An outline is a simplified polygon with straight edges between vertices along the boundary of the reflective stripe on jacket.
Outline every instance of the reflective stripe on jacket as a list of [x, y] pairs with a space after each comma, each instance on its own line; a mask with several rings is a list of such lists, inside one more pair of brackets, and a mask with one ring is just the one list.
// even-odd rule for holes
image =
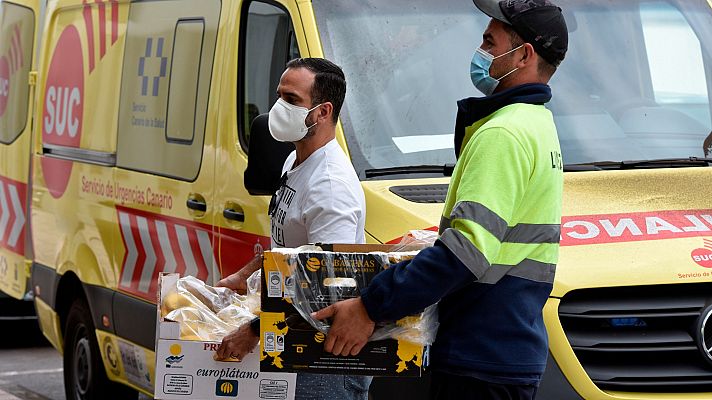
[[441, 240], [470, 270], [481, 283], [497, 283], [505, 274], [540, 282], [552, 283], [558, 257], [563, 179], [560, 147], [552, 115], [544, 106], [518, 103], [504, 107], [467, 128], [462, 151], [452, 177], [440, 226]]

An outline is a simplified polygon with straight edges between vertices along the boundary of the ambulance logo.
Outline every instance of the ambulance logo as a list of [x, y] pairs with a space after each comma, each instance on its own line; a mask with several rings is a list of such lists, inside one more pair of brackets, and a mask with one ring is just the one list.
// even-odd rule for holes
[[[85, 70], [82, 44], [78, 28], [70, 24], [63, 30], [56, 43], [52, 55], [45, 85], [43, 112], [41, 124], [43, 145], [58, 146], [76, 148], [80, 147], [83, 123]], [[88, 0], [84, 0], [82, 12], [86, 37], [88, 68], [89, 75], [94, 71], [97, 63], [96, 59], [103, 59], [108, 49], [118, 41], [119, 4], [116, 0], [96, 0], [93, 7]], [[72, 162], [44, 156], [41, 160], [43, 175], [50, 194], [55, 198], [60, 198], [66, 190], [72, 172]], [[95, 17], [98, 21], [98, 37], [95, 37]], [[110, 21], [107, 21], [107, 6], [110, 7]]]
[[12, 32], [8, 37], [10, 44], [6, 55], [0, 56], [0, 117], [3, 117], [6, 112], [10, 91], [11, 76], [21, 70], [25, 65], [25, 55], [22, 46], [22, 38], [20, 30], [21, 24], [15, 24], [12, 28]]
[[[159, 87], [161, 79], [166, 77], [167, 73], [167, 64], [168, 58], [164, 54], [164, 38], [161, 37], [155, 38], [155, 56], [154, 53], [154, 38], [149, 36], [146, 41], [145, 55], [139, 58], [139, 63], [138, 72], [142, 82], [141, 87], [141, 95], [146, 96], [150, 94], [154, 97], [159, 96]], [[151, 90], [149, 92], [149, 86], [152, 86]], [[149, 67], [154, 65], [154, 68]]]
[[151, 301], [155, 301], [156, 297], [158, 272], [176, 272], [183, 276], [193, 276], [210, 284], [216, 283], [219, 279], [219, 274], [213, 248], [213, 235], [210, 227], [160, 215], [117, 206], [121, 234], [125, 249], [119, 286], [121, 289]]
[[704, 247], [695, 249], [691, 252], [691, 256], [694, 262], [703, 267], [708, 268], [712, 268], [712, 240], [707, 239], [703, 239], [704, 243]]
[[26, 185], [22, 183], [2, 177], [0, 177], [0, 248], [6, 248], [20, 255], [24, 255], [26, 215], [25, 203], [26, 195]]
[[10, 79], [9, 65], [5, 56], [0, 57], [0, 118], [4, 115], [7, 107], [9, 95]]
[[[79, 147], [82, 129], [84, 104], [82, 99], [84, 95], [84, 67], [82, 59], [82, 49], [79, 33], [73, 25], [69, 25], [64, 29], [57, 42], [52, 56], [45, 86], [43, 115], [41, 125], [43, 129], [42, 139], [44, 144], [67, 147]], [[49, 157], [42, 157], [41, 163], [45, 181], [51, 195], [56, 198], [61, 197], [66, 189], [71, 173], [72, 165], [70, 161], [54, 159]]]

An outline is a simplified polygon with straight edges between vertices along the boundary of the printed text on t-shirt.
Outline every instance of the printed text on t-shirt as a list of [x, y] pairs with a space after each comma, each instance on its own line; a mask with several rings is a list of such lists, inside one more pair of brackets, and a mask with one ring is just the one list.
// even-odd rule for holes
[[284, 230], [283, 230], [285, 218], [287, 214], [287, 210], [291, 204], [295, 196], [296, 192], [295, 190], [288, 186], [284, 185], [279, 189], [277, 205], [277, 209], [272, 218], [272, 241], [279, 246], [285, 246], [284, 235]]

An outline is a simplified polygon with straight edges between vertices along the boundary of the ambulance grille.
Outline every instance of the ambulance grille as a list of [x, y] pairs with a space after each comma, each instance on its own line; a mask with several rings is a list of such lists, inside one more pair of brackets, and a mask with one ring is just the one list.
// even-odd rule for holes
[[448, 186], [447, 184], [433, 184], [427, 185], [396, 186], [390, 187], [390, 191], [400, 197], [412, 202], [419, 203], [444, 203], [447, 194]]
[[577, 358], [592, 381], [602, 390], [642, 392], [712, 392], [712, 365], [703, 352], [696, 333], [702, 312], [712, 303], [712, 283], [586, 289], [573, 291], [563, 297], [559, 309], [559, 316], [566, 336]]

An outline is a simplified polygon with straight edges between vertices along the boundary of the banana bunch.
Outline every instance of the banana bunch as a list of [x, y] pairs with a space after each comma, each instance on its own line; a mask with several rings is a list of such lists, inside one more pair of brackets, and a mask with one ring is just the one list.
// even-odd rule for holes
[[[240, 295], [227, 288], [209, 286], [195, 277], [187, 276], [177, 280], [175, 287], [169, 288], [167, 295], [163, 297], [160, 305], [162, 317], [180, 323], [180, 338], [184, 340], [207, 341], [219, 341], [230, 332], [253, 319], [260, 312], [259, 287], [255, 291], [254, 284], [247, 296]], [[257, 277], [257, 282], [261, 279]]]

